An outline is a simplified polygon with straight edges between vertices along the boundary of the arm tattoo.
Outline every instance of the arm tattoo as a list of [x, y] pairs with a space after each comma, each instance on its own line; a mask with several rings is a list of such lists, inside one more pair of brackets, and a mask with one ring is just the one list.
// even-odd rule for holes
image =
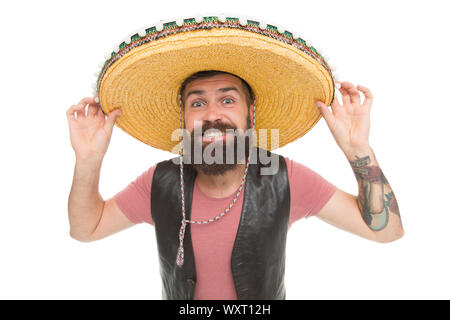
[[358, 199], [358, 205], [362, 214], [362, 217], [368, 226], [375, 231], [379, 231], [385, 228], [388, 222], [389, 212], [395, 213], [399, 218], [400, 216], [398, 205], [394, 194], [388, 182], [380, 168], [374, 165], [369, 165], [371, 161], [370, 156], [367, 156], [360, 158], [356, 155], [356, 160], [350, 162], [352, 168], [358, 181], [359, 192]]

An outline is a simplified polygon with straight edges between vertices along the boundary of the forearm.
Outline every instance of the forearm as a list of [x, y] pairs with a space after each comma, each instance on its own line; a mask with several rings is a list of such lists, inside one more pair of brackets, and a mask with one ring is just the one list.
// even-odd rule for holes
[[373, 151], [370, 147], [356, 151], [344, 152], [349, 161], [357, 180], [359, 193], [357, 199], [359, 208], [363, 219], [370, 229], [374, 231], [381, 241], [389, 241], [400, 238], [404, 233], [401, 221], [400, 214], [396, 198], [390, 185], [380, 168]]
[[70, 228], [70, 235], [77, 240], [86, 241], [93, 232], [98, 224], [102, 214], [104, 203], [98, 189], [101, 165], [101, 161], [77, 161], [75, 167], [72, 187], [70, 193], [68, 203], [68, 208]]

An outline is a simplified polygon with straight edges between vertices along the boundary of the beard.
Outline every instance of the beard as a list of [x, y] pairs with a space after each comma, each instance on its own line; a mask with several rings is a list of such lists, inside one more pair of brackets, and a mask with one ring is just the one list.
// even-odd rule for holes
[[[236, 168], [238, 164], [245, 164], [248, 160], [252, 143], [252, 137], [250, 129], [251, 127], [250, 117], [248, 117], [246, 132], [231, 125], [220, 122], [216, 122], [204, 121], [201, 130], [194, 130], [183, 143], [188, 146], [188, 151], [184, 155], [184, 162], [192, 166], [195, 171], [212, 176], [223, 175], [227, 172]], [[207, 131], [227, 134], [223, 140], [208, 142], [203, 141], [203, 134]]]

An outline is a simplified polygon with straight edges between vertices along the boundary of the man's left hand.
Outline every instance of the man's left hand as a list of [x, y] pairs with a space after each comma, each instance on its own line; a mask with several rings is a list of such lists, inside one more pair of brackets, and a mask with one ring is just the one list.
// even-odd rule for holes
[[[368, 88], [359, 85], [355, 88], [353, 84], [349, 82], [336, 82], [341, 85], [340, 92], [342, 96], [342, 100], [343, 104], [341, 105], [336, 96], [331, 105], [331, 110], [329, 110], [327, 105], [320, 101], [316, 101], [316, 103], [338, 145], [343, 151], [347, 155], [370, 149], [369, 142], [370, 112], [373, 101], [373, 96], [371, 92]], [[360, 95], [358, 89], [365, 95], [364, 103], [361, 104]]]

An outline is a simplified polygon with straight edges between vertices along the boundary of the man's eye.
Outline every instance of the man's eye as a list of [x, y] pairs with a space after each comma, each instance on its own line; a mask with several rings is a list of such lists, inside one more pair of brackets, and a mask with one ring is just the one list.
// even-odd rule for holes
[[193, 107], [200, 107], [202, 104], [202, 102], [198, 101], [194, 102], [191, 104]]
[[223, 101], [226, 103], [224, 104], [229, 104], [234, 102], [234, 100], [230, 98], [225, 98]]

